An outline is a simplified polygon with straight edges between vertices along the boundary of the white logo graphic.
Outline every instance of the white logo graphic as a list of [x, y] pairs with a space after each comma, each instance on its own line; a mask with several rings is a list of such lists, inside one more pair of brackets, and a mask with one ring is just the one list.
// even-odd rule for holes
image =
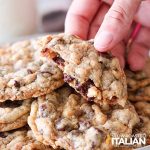
[[112, 145], [117, 146], [135, 146], [137, 147], [146, 145], [146, 134], [135, 134], [131, 136], [123, 134], [123, 135], [112, 134], [111, 137], [111, 139]]

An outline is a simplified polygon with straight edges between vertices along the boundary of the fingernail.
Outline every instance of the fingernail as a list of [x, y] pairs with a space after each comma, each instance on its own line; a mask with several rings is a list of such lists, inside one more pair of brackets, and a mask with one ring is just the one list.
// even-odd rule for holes
[[95, 48], [99, 50], [100, 51], [104, 51], [102, 50], [106, 51], [105, 50], [109, 45], [112, 41], [113, 39], [113, 35], [110, 33], [106, 31], [102, 31], [104, 32], [99, 33], [97, 37], [95, 39], [94, 44]]

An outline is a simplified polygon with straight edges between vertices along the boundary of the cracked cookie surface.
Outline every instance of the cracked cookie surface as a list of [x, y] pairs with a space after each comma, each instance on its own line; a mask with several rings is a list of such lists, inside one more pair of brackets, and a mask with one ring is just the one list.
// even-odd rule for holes
[[41, 43], [45, 43], [41, 46], [42, 51], [42, 55], [48, 58], [53, 60], [63, 71], [64, 75], [64, 80], [85, 98], [89, 101], [93, 101], [100, 104], [107, 103], [112, 105], [117, 104], [124, 106], [127, 98], [126, 80], [124, 73], [119, 64], [118, 59], [111, 56], [107, 54], [99, 54], [95, 49], [91, 41], [84, 41], [74, 36], [70, 35], [56, 35], [54, 36], [48, 36], [42, 39], [41, 38]]
[[0, 101], [2, 102], [9, 99], [10, 100], [14, 100], [27, 99], [33, 97], [37, 97], [44, 94], [48, 93], [53, 90], [57, 88], [63, 84], [63, 75], [61, 71], [55, 64], [40, 57], [40, 54], [38, 50], [36, 50], [36, 41], [23, 41], [11, 45], [5, 48], [1, 48], [0, 51]]

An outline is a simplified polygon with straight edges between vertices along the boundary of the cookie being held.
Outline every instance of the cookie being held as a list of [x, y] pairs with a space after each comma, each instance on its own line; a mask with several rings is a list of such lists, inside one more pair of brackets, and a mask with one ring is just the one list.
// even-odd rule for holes
[[57, 64], [59, 68], [61, 68], [64, 74], [64, 80], [85, 98], [89, 101], [93, 101], [101, 105], [106, 104], [110, 105], [114, 105], [118, 104], [124, 106], [126, 102], [127, 97], [127, 93], [126, 80], [125, 75], [119, 64], [118, 59], [107, 54], [99, 54], [95, 49], [91, 41], [84, 41], [72, 35], [68, 35], [60, 34], [61, 35], [48, 36], [44, 37], [41, 41], [41, 45], [42, 52], [41, 52], [43, 56], [47, 57], [47, 59], [51, 59]]

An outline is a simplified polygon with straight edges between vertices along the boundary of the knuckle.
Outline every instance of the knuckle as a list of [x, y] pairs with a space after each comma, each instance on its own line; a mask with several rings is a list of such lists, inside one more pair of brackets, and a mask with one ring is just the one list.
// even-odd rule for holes
[[109, 12], [106, 14], [106, 18], [109, 19], [111, 18], [116, 20], [124, 24], [128, 24], [129, 23], [128, 20], [128, 15], [126, 11], [122, 6], [118, 5], [116, 5], [116, 6], [111, 8]]

